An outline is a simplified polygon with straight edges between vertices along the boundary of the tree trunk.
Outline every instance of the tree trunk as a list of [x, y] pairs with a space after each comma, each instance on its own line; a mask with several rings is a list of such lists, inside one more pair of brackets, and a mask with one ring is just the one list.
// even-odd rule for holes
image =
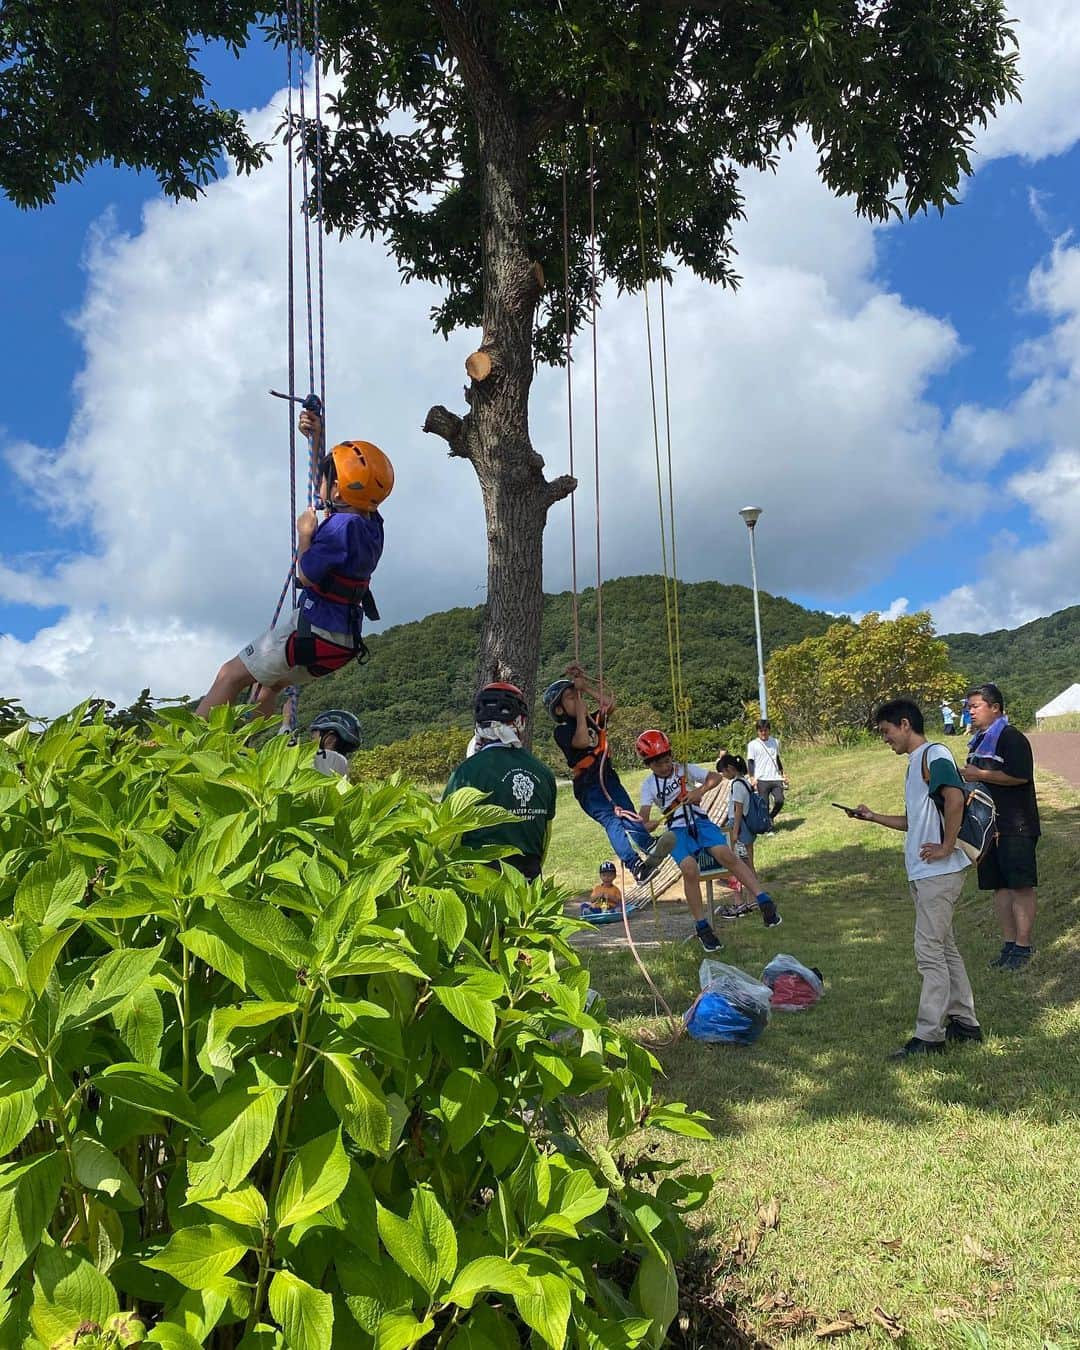
[[476, 116], [483, 194], [482, 234], [483, 334], [479, 350], [491, 359], [490, 371], [465, 389], [470, 412], [459, 418], [441, 406], [430, 409], [423, 428], [448, 440], [451, 454], [471, 461], [483, 495], [488, 545], [487, 598], [477, 666], [478, 682], [508, 679], [522, 688], [530, 707], [535, 697], [542, 615], [543, 533], [549, 507], [575, 489], [576, 481], [565, 476], [548, 483], [543, 474], [544, 462], [530, 444], [528, 402], [533, 372], [533, 330], [544, 273], [529, 256], [526, 226], [528, 148], [521, 128], [505, 100], [497, 62], [484, 38], [482, 8], [462, 0], [432, 0], [456, 57]]

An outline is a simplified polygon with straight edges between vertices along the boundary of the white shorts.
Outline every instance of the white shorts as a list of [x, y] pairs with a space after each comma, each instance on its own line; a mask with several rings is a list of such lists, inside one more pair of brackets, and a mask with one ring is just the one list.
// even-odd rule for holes
[[[283, 685], [303, 686], [316, 679], [305, 666], [289, 666], [286, 650], [289, 639], [296, 631], [300, 609], [293, 609], [276, 627], [267, 630], [238, 653], [238, 658], [258, 685], [268, 688]], [[352, 634], [332, 632], [312, 625], [312, 633], [342, 647], [353, 647], [354, 641]]]

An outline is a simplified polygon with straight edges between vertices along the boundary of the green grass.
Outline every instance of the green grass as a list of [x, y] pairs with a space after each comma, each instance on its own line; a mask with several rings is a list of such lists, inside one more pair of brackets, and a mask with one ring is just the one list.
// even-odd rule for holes
[[1042, 731], [1080, 731], [1080, 713], [1070, 713], [1042, 719], [1038, 728]]
[[[1041, 907], [1033, 965], [1018, 976], [987, 969], [1000, 944], [988, 901], [969, 879], [959, 908], [957, 929], [987, 1041], [951, 1049], [939, 1059], [893, 1066], [884, 1057], [911, 1034], [918, 989], [900, 835], [845, 818], [828, 803], [866, 801], [880, 810], [902, 810], [902, 763], [880, 747], [785, 754], [794, 785], [778, 833], [758, 844], [757, 866], [785, 915], [783, 929], [768, 933], [752, 916], [723, 927], [724, 959], [756, 975], [776, 951], [790, 952], [826, 973], [827, 996], [808, 1014], [778, 1014], [753, 1048], [705, 1045], [685, 1039], [658, 1054], [667, 1077], [661, 1093], [710, 1112], [717, 1135], [712, 1145], [673, 1140], [670, 1153], [721, 1173], [709, 1211], [703, 1216], [703, 1239], [722, 1254], [736, 1223], [751, 1228], [758, 1205], [777, 1196], [782, 1219], [747, 1266], [720, 1274], [746, 1322], [775, 1347], [816, 1345], [815, 1330], [849, 1309], [853, 1321], [870, 1325], [840, 1342], [851, 1347], [891, 1343], [870, 1316], [877, 1305], [907, 1328], [903, 1345], [925, 1347], [1080, 1347], [1080, 1129], [1080, 905], [1077, 894], [1080, 793], [1043, 773], [1039, 778], [1045, 835], [1039, 849]], [[593, 983], [605, 996], [609, 1015], [627, 1030], [663, 1032], [649, 994], [622, 945], [589, 955]], [[608, 845], [600, 829], [577, 809], [568, 792], [561, 798], [548, 865], [569, 887], [591, 885]], [[700, 952], [691, 941], [646, 953], [653, 975], [675, 1009], [685, 1010], [696, 991]]]

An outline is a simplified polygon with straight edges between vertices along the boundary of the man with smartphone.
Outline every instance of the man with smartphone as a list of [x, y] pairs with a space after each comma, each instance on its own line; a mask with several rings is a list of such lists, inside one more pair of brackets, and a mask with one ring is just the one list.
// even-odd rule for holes
[[954, 913], [970, 862], [956, 842], [964, 811], [964, 787], [953, 756], [945, 746], [926, 741], [922, 711], [908, 699], [896, 699], [882, 705], [875, 714], [874, 723], [885, 744], [897, 755], [908, 755], [904, 815], [878, 814], [864, 804], [846, 810], [854, 817], [906, 833], [905, 864], [915, 911], [914, 943], [917, 968], [923, 979], [914, 1036], [890, 1057], [896, 1059], [943, 1052], [947, 1040], [980, 1041], [984, 1038], [974, 1008], [972, 991], [953, 931]]

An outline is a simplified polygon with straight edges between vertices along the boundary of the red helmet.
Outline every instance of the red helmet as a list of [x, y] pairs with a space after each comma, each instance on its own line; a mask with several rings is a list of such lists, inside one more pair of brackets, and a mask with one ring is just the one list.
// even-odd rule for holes
[[672, 753], [671, 743], [666, 734], [660, 730], [650, 729], [641, 733], [636, 740], [636, 750], [640, 757], [646, 761]]

